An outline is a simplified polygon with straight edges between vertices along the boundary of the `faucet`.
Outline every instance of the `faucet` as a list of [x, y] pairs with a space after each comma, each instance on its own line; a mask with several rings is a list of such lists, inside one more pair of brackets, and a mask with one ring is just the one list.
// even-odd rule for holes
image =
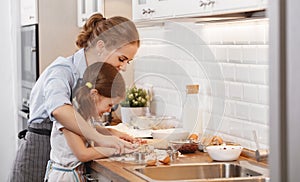
[[268, 158], [269, 154], [269, 150], [267, 149], [260, 149], [260, 148], [256, 132], [257, 131], [253, 130], [254, 140], [256, 144], [257, 150], [256, 148], [255, 155], [256, 161], [258, 161], [259, 162], [264, 160]]
[[104, 120], [102, 124], [104, 126], [109, 126], [111, 123], [113, 118], [112, 113], [113, 112], [117, 110], [118, 106], [118, 104], [117, 104], [112, 107], [110, 112], [107, 112], [103, 114]]
[[259, 162], [264, 160], [268, 158], [269, 154], [269, 150], [267, 149], [258, 149], [255, 151], [255, 155], [256, 161], [258, 161]]

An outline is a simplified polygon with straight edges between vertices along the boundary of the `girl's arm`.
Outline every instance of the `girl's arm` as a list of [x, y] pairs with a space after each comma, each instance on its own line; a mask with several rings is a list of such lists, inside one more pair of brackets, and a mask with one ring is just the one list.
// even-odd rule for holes
[[66, 139], [69, 146], [76, 157], [82, 162], [87, 162], [95, 159], [104, 158], [112, 155], [116, 153], [118, 151], [114, 148], [102, 147], [87, 147], [86, 144], [82, 138], [78, 135], [72, 132], [65, 128], [63, 128], [61, 129]]

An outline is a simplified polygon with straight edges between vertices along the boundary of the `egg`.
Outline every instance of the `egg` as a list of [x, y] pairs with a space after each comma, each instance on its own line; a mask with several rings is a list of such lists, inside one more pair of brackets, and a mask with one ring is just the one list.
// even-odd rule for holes
[[198, 140], [198, 135], [194, 133], [190, 135], [189, 138], [191, 140]]
[[156, 162], [158, 161], [155, 160], [147, 160], [146, 165], [147, 166], [156, 166]]
[[169, 162], [171, 161], [169, 156], [167, 156], [162, 160], [160, 160], [158, 161], [166, 165], [167, 164], [171, 163]]

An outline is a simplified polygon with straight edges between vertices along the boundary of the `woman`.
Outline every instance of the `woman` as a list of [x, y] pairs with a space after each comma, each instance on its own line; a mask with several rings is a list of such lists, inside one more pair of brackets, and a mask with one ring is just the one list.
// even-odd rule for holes
[[[70, 182], [74, 181], [86, 181], [84, 177], [85, 171], [84, 162], [113, 155], [117, 153], [115, 148], [102, 147], [90, 145], [86, 146], [92, 142], [88, 143], [85, 139], [73, 132], [61, 126], [58, 122], [54, 121], [51, 136], [51, 146], [50, 159], [48, 163], [45, 180], [49, 182], [66, 181]], [[81, 87], [76, 90], [73, 102], [79, 114], [81, 114], [85, 120], [91, 123], [105, 112], [110, 112], [112, 106], [119, 103], [125, 96], [125, 83], [122, 76], [112, 65], [105, 63], [97, 62], [88, 67], [84, 73]], [[132, 152], [130, 149], [125, 152]]]
[[132, 138], [114, 130], [109, 131], [104, 128], [98, 127], [96, 132], [73, 108], [70, 99], [76, 86], [80, 81], [86, 68], [90, 65], [96, 62], [106, 62], [112, 65], [119, 70], [126, 71], [126, 66], [134, 57], [139, 47], [139, 36], [135, 25], [128, 19], [121, 17], [114, 17], [106, 19], [100, 14], [93, 14], [87, 21], [77, 39], [76, 44], [80, 49], [71, 56], [67, 58], [59, 57], [48, 67], [42, 73], [32, 90], [30, 98], [30, 117], [28, 127], [28, 132], [24, 140], [22, 140], [18, 150], [12, 171], [10, 181], [16, 182], [21, 181], [43, 181], [45, 174], [45, 170], [50, 153], [50, 135], [53, 121], [56, 121], [67, 129], [90, 140], [95, 142], [99, 146], [116, 148], [118, 153], [123, 153], [126, 147], [131, 149], [132, 145], [124, 140], [120, 139], [120, 137], [130, 141]]

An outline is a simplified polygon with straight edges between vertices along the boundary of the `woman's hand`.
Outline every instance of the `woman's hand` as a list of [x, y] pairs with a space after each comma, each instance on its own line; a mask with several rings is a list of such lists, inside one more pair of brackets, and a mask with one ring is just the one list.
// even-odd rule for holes
[[120, 138], [124, 140], [129, 142], [134, 143], [134, 142], [136, 139], [126, 133], [122, 132], [119, 131], [111, 128], [109, 130], [111, 134]]
[[126, 133], [122, 132], [119, 131], [114, 129], [110, 129], [110, 132], [111, 134], [116, 136], [126, 141], [130, 142], [134, 144], [138, 143], [139, 144], [143, 144], [147, 143], [147, 141], [137, 138], [135, 138], [131, 136]]
[[122, 154], [126, 152], [124, 151], [127, 149], [134, 149], [134, 147], [131, 143], [121, 139], [115, 136], [103, 135], [101, 135], [103, 136], [96, 141], [94, 141], [98, 146], [105, 147], [115, 148], [118, 154]]

